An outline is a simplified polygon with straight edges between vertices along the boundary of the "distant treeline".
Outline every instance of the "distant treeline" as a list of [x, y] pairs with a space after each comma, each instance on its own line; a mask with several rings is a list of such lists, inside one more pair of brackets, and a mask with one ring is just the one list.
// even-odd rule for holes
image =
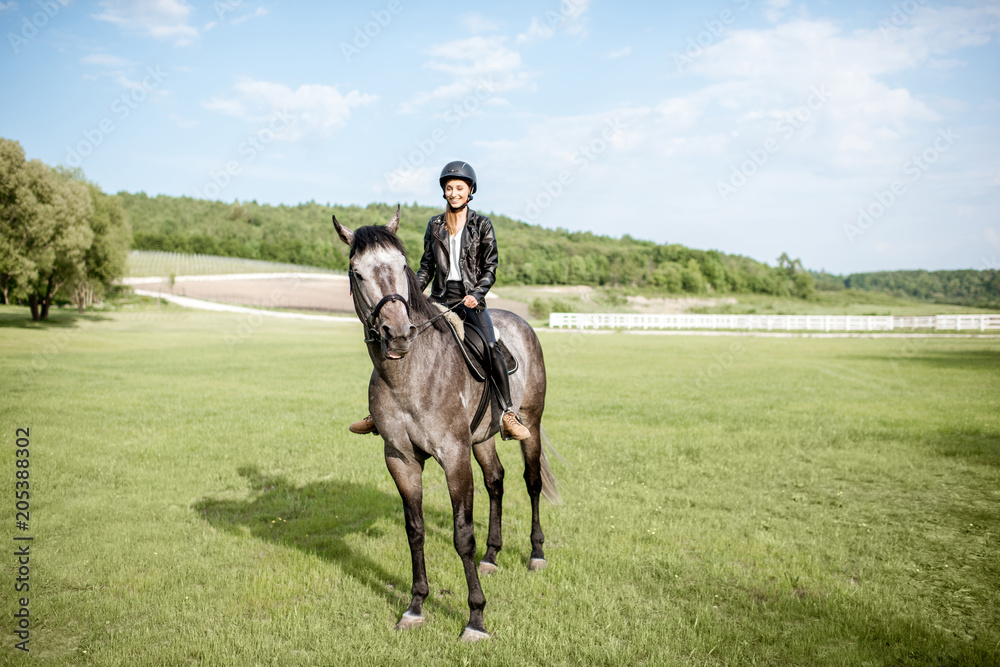
[[909, 271], [893, 271], [852, 274], [846, 277], [814, 272], [813, 277], [818, 290], [854, 289], [884, 293], [894, 296], [934, 302], [983, 307], [1000, 307], [1000, 270], [948, 270], [936, 271], [913, 270]]
[[[809, 298], [813, 293], [812, 277], [799, 262], [783, 255], [775, 267], [741, 256], [637, 240], [627, 236], [617, 239], [590, 233], [550, 230], [522, 223], [490, 212], [501, 250], [497, 284], [576, 284], [641, 287], [669, 293], [756, 293]], [[294, 263], [336, 269], [347, 269], [347, 249], [337, 238], [331, 222], [331, 213], [349, 227], [386, 223], [396, 207], [385, 204], [372, 204], [366, 207], [321, 205], [313, 201], [295, 206], [271, 206], [248, 202], [231, 204], [180, 197], [156, 196], [119, 192], [132, 222], [135, 249], [199, 253]], [[427, 221], [442, 209], [415, 205], [404, 205], [399, 235], [408, 249], [411, 266], [417, 268]]]

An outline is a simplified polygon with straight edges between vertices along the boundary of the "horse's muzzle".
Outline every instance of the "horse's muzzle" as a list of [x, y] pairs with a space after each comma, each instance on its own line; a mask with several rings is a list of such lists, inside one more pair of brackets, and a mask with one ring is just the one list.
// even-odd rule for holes
[[393, 336], [388, 326], [383, 327], [382, 343], [384, 356], [388, 359], [394, 360], [403, 358], [411, 349], [413, 340], [417, 333], [416, 328], [410, 325], [405, 336]]

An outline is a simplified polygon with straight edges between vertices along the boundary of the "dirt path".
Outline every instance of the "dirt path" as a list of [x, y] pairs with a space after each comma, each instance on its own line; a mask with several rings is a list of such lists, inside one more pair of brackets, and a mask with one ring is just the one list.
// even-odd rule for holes
[[[190, 298], [198, 300], [259, 308], [300, 310], [347, 314], [354, 318], [354, 309], [347, 276], [331, 274], [245, 274], [247, 275], [184, 276], [176, 277], [172, 288], [167, 278], [127, 279], [125, 283], [153, 296]], [[527, 319], [529, 306], [521, 302], [488, 296], [489, 307], [510, 310]]]
[[155, 298], [159, 298], [183, 307], [192, 309], [234, 313], [286, 319], [296, 319], [348, 323], [357, 322], [356, 316], [340, 316], [276, 311], [221, 303], [165, 293], [140, 289], [134, 289], [135, 294]]

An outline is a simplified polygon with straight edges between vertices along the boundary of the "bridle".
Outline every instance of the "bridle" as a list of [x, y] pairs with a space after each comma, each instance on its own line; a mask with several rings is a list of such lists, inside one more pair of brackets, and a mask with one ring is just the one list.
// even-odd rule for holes
[[[401, 302], [405, 308], [409, 319], [411, 315], [411, 308], [408, 300], [400, 294], [392, 293], [385, 295], [372, 307], [357, 287], [357, 277], [352, 267], [348, 271], [350, 291], [355, 303], [356, 310], [364, 326], [365, 332], [364, 342], [379, 344], [383, 357], [388, 358], [387, 353], [388, 342], [377, 329], [377, 319], [383, 307], [390, 303]], [[458, 306], [462, 303], [459, 302], [426, 321], [414, 326], [419, 329], [417, 335], [423, 334], [432, 323]], [[368, 310], [368, 316], [363, 315], [364, 310]]]
[[[350, 292], [355, 302], [356, 309], [365, 328], [365, 343], [373, 342], [382, 344], [384, 349], [386, 341], [377, 328], [376, 321], [383, 307], [388, 303], [401, 302], [406, 309], [408, 318], [410, 314], [410, 306], [408, 300], [400, 294], [392, 293], [385, 295], [373, 307], [365, 299], [362, 292], [357, 287], [357, 276], [351, 267], [348, 272]], [[365, 309], [369, 310], [367, 316], [362, 315]]]

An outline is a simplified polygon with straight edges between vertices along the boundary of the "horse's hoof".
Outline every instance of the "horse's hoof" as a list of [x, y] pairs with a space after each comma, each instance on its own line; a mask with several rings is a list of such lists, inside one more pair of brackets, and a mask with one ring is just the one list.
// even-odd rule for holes
[[485, 561], [481, 561], [478, 567], [478, 572], [480, 576], [487, 576], [492, 574], [498, 571], [498, 567], [496, 564]]
[[395, 630], [400, 631], [415, 629], [421, 627], [424, 622], [424, 617], [412, 614], [405, 612], [395, 627]]
[[487, 632], [476, 630], [470, 627], [466, 627], [463, 632], [460, 638], [460, 641], [470, 643], [488, 639], [491, 637]]
[[529, 571], [535, 571], [545, 569], [547, 566], [547, 561], [543, 558], [531, 558], [529, 561]]

